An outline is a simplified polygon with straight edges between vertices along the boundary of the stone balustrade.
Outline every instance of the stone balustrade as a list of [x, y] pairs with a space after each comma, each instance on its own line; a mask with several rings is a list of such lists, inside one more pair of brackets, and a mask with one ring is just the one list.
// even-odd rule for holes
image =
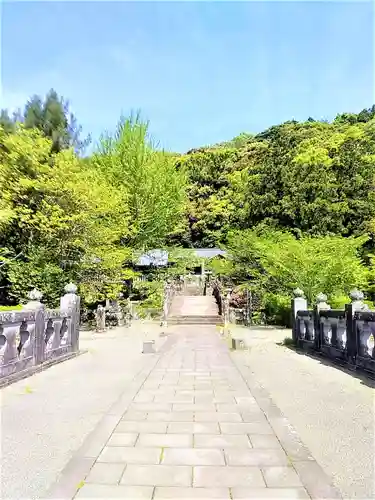
[[317, 297], [315, 307], [309, 309], [302, 290], [295, 290], [295, 297], [292, 301], [293, 331], [293, 339], [296, 346], [306, 351], [317, 352], [330, 359], [349, 365], [354, 368], [360, 368], [375, 376], [375, 311], [370, 311], [363, 301], [363, 293], [356, 290], [352, 291], [350, 295], [351, 302], [346, 305], [343, 310], [332, 310], [327, 300], [327, 296], [321, 293]]
[[0, 381], [10, 378], [21, 372], [31, 372], [37, 367], [47, 362], [51, 363], [55, 360], [79, 351], [79, 308], [80, 302], [75, 285], [70, 284], [65, 288], [66, 294], [60, 299], [60, 308], [55, 310], [47, 309], [40, 302], [41, 294], [34, 289], [30, 294], [30, 301], [22, 311], [13, 311], [0, 313]]

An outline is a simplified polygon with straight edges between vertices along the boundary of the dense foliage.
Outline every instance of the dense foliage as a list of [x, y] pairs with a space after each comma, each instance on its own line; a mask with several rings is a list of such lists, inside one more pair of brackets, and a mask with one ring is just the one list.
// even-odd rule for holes
[[[310, 119], [302, 123], [291, 121], [272, 127], [257, 135], [243, 133], [228, 142], [193, 150], [181, 155], [160, 151], [149, 138], [148, 125], [139, 115], [120, 119], [114, 135], [104, 134], [90, 156], [81, 156], [87, 141], [80, 139], [81, 130], [66, 101], [51, 90], [44, 99], [34, 95], [22, 111], [11, 116], [5, 109], [0, 114], [0, 303], [7, 305], [25, 300], [31, 287], [39, 288], [50, 305], [56, 304], [64, 285], [70, 280], [78, 282], [84, 303], [89, 304], [115, 297], [123, 290], [124, 282], [135, 276], [132, 264], [135, 255], [152, 248], [181, 247], [226, 247], [229, 259], [214, 260], [211, 266], [215, 273], [236, 287], [236, 303], [240, 304], [244, 288], [251, 291], [257, 308], [274, 321], [286, 323], [292, 289], [302, 287], [311, 303], [319, 291], [327, 292], [333, 304], [342, 304], [351, 287], [361, 287], [371, 299], [374, 291], [373, 254], [375, 227], [375, 106], [356, 114], [340, 114], [331, 123]], [[154, 272], [153, 283], [134, 285], [145, 306], [160, 308], [162, 292], [161, 281], [183, 273], [194, 264], [191, 255], [183, 252], [175, 258], [176, 267]]]
[[309, 121], [304, 123], [290, 122], [271, 128], [255, 137], [249, 137], [237, 148], [233, 147], [234, 141], [221, 147], [214, 147], [195, 150], [178, 160], [178, 165], [185, 165], [189, 174], [190, 213], [190, 241], [194, 246], [217, 245], [226, 241], [228, 228], [247, 229], [260, 225], [290, 230], [297, 236], [305, 232], [316, 235], [337, 234], [345, 236], [362, 234], [370, 229], [370, 222], [375, 216], [374, 180], [375, 172], [375, 106], [367, 114], [363, 112], [358, 115], [369, 120], [355, 122], [351, 114], [346, 120], [342, 114], [332, 123]]

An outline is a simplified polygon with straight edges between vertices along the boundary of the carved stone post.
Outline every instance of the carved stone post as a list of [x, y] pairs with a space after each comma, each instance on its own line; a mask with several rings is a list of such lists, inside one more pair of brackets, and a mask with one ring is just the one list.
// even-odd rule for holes
[[39, 291], [34, 288], [33, 290], [29, 292], [28, 296], [30, 300], [24, 307], [23, 305], [23, 310], [28, 311], [35, 311], [35, 320], [34, 343], [33, 355], [34, 357], [33, 364], [37, 365], [41, 364], [44, 360], [45, 344], [45, 312], [44, 305], [40, 301], [42, 298], [43, 294]]
[[231, 288], [226, 288], [223, 302], [223, 306], [224, 326], [224, 333], [227, 333], [229, 330], [229, 325], [230, 321], [229, 312], [230, 301], [232, 290]]
[[133, 316], [133, 312], [132, 305], [130, 298], [127, 298], [126, 304], [125, 319], [125, 326], [130, 327]]
[[105, 320], [105, 307], [104, 307], [101, 305], [100, 304], [97, 308], [96, 315], [96, 331], [99, 332], [104, 332], [106, 327]]
[[369, 309], [367, 305], [363, 301], [364, 297], [364, 293], [354, 288], [349, 294], [351, 301], [351, 303], [345, 306], [347, 326], [347, 350], [349, 361], [353, 364], [355, 364], [355, 358], [357, 354], [357, 336], [355, 324], [354, 317], [355, 312], [360, 311], [365, 311]]
[[119, 300], [123, 299], [123, 295], [124, 294], [120, 293], [118, 295], [118, 300], [114, 301], [114, 308], [116, 312], [117, 322], [118, 320], [118, 326], [124, 326], [125, 322], [124, 314], [123, 313], [119, 303]]
[[319, 293], [316, 298], [316, 308], [317, 312], [318, 312], [322, 310], [330, 310], [331, 308], [331, 307], [327, 302], [327, 295], [326, 295], [323, 293]]
[[77, 352], [79, 349], [79, 337], [80, 315], [80, 297], [76, 294], [77, 290], [77, 286], [72, 283], [68, 283], [64, 288], [65, 293], [60, 299], [60, 309], [62, 313], [66, 313], [71, 315], [70, 336], [70, 340], [73, 352]]
[[320, 349], [322, 342], [322, 334], [323, 336], [327, 335], [331, 340], [332, 332], [330, 325], [325, 321], [321, 325], [320, 311], [329, 310], [332, 308], [327, 302], [327, 295], [323, 293], [319, 293], [316, 298], [316, 304], [314, 308], [314, 318], [315, 340], [315, 348]]
[[29, 302], [25, 305], [23, 306], [23, 310], [32, 311], [36, 310], [40, 308], [44, 307], [42, 303], [40, 301], [43, 295], [41, 292], [34, 288], [34, 289], [30, 291], [28, 295], [29, 299]]
[[167, 325], [167, 319], [169, 311], [170, 305], [171, 294], [172, 288], [170, 283], [166, 282], [164, 286], [163, 306], [162, 319], [160, 326], [162, 326], [166, 327]]
[[298, 288], [293, 291], [294, 297], [291, 302], [292, 318], [292, 338], [294, 343], [296, 343], [298, 338], [297, 327], [298, 327], [296, 319], [297, 317], [297, 312], [301, 310], [307, 310], [307, 301], [304, 295], [304, 292]]
[[349, 295], [351, 300], [351, 304], [353, 309], [353, 312], [358, 311], [364, 311], [369, 310], [368, 306], [363, 302], [364, 296], [363, 292], [360, 291], [356, 289], [355, 289], [351, 291]]

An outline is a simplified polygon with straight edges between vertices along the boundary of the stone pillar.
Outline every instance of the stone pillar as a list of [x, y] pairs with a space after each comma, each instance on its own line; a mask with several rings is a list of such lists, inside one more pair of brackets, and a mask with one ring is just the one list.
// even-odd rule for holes
[[43, 295], [41, 292], [34, 288], [34, 289], [28, 293], [29, 301], [24, 307], [23, 305], [23, 310], [28, 311], [35, 311], [35, 320], [34, 343], [35, 341], [33, 352], [34, 359], [32, 364], [37, 365], [41, 364], [44, 360], [45, 344], [44, 340], [45, 336], [45, 310], [44, 306], [40, 301]]
[[40, 301], [43, 295], [41, 292], [34, 288], [34, 289], [30, 291], [28, 295], [29, 301], [28, 303], [23, 306], [23, 310], [30, 311], [35, 311], [39, 309], [44, 307], [44, 306]]
[[232, 290], [231, 288], [226, 288], [223, 302], [223, 306], [224, 326], [224, 331], [225, 333], [229, 331], [229, 327], [230, 319], [229, 315], [230, 301]]
[[364, 311], [369, 310], [368, 306], [363, 302], [364, 296], [363, 292], [360, 291], [356, 289], [355, 289], [350, 292], [349, 296], [350, 296], [353, 313], [356, 311]]
[[64, 288], [65, 293], [60, 299], [60, 308], [61, 312], [67, 314], [71, 315], [70, 335], [70, 339], [73, 353], [79, 351], [79, 338], [80, 316], [80, 297], [76, 294], [77, 290], [77, 286], [72, 283], [68, 283]]
[[105, 307], [104, 307], [101, 305], [100, 304], [97, 308], [96, 315], [96, 331], [99, 332], [104, 332], [106, 327], [105, 318]]
[[77, 290], [77, 286], [72, 283], [68, 283], [64, 288], [65, 293], [60, 299], [60, 307], [61, 311], [67, 312], [71, 310], [76, 308], [77, 303], [79, 299], [78, 295], [76, 294]]
[[316, 297], [316, 304], [314, 308], [314, 324], [315, 336], [314, 340], [316, 349], [319, 349], [322, 344], [322, 336], [325, 337], [325, 331], [327, 331], [327, 336], [332, 335], [332, 331], [328, 321], [328, 326], [326, 320], [321, 321], [320, 315], [320, 311], [330, 310], [331, 306], [327, 302], [327, 295], [321, 292]]
[[357, 353], [357, 333], [355, 327], [354, 314], [358, 311], [365, 311], [369, 309], [367, 305], [363, 301], [364, 297], [364, 293], [354, 288], [349, 295], [352, 303], [346, 305], [345, 309], [346, 313], [346, 317], [347, 339], [347, 351], [349, 359], [352, 364], [355, 364], [355, 357]]
[[167, 326], [167, 320], [169, 312], [170, 306], [171, 295], [172, 289], [172, 285], [167, 281], [164, 286], [163, 307], [162, 318], [160, 326], [168, 327]]
[[302, 290], [298, 288], [294, 290], [294, 297], [291, 302], [292, 318], [292, 338], [294, 343], [296, 343], [298, 335], [297, 332], [297, 322], [296, 320], [297, 316], [297, 312], [301, 310], [307, 310], [307, 301]]
[[322, 310], [330, 310], [331, 308], [331, 307], [327, 302], [327, 295], [326, 295], [323, 293], [319, 293], [316, 298], [316, 309], [318, 313]]

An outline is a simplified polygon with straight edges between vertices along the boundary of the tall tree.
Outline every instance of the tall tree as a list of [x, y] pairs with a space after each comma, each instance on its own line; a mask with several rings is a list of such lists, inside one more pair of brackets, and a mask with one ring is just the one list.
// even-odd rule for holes
[[107, 181], [116, 189], [120, 190], [128, 207], [131, 222], [130, 227], [130, 234], [124, 239], [124, 243], [133, 247], [141, 248], [164, 244], [168, 236], [176, 231], [183, 222], [183, 217], [186, 205], [185, 200], [185, 178], [183, 169], [176, 169], [174, 156], [157, 150], [150, 139], [148, 131], [148, 124], [137, 115], [126, 119], [121, 119], [114, 135], [103, 137], [98, 151], [93, 157], [93, 163]]
[[52, 141], [51, 153], [55, 153], [71, 147], [78, 153], [83, 151], [90, 142], [90, 137], [81, 140], [82, 127], [78, 123], [76, 118], [69, 108], [69, 102], [59, 96], [55, 90], [51, 89], [43, 100], [41, 96], [37, 95], [32, 96], [26, 104], [23, 113], [17, 112], [11, 118], [8, 111], [3, 109], [0, 116], [0, 126], [7, 132], [14, 132], [16, 122], [22, 122], [26, 128], [35, 128], [41, 131], [43, 135]]
[[57, 152], [72, 147], [78, 152], [83, 150], [88, 143], [89, 138], [80, 141], [80, 135], [83, 128], [78, 125], [74, 114], [69, 111], [69, 103], [57, 94], [55, 90], [51, 89], [47, 94], [44, 101], [38, 96], [33, 96], [26, 105], [24, 115], [25, 128], [37, 128], [47, 137], [52, 140], [52, 151]]

